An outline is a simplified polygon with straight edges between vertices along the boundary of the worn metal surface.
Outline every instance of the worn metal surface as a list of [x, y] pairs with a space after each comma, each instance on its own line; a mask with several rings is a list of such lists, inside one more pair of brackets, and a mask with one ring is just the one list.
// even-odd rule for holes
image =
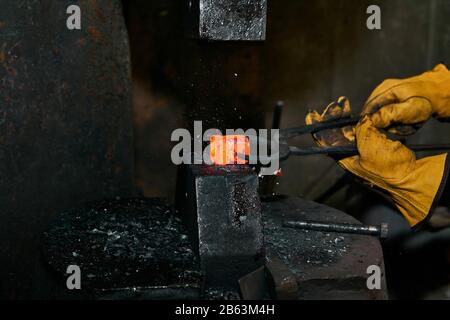
[[266, 32], [267, 0], [188, 0], [188, 18], [190, 22], [192, 35], [201, 39], [227, 41], [243, 40], [248, 41], [258, 41], [265, 40]]
[[297, 279], [295, 275], [284, 262], [282, 262], [278, 256], [271, 255], [267, 257], [266, 263], [267, 277], [268, 285], [273, 299], [282, 300], [292, 300], [297, 299], [298, 293], [299, 287], [298, 289]]
[[82, 30], [69, 31], [66, 26], [66, 9], [75, 1], [33, 0], [14, 1], [0, 0], [0, 225], [1, 242], [0, 251], [0, 295], [11, 298], [29, 297], [32, 282], [36, 279], [39, 236], [51, 218], [60, 210], [84, 201], [132, 193], [133, 165], [129, 51], [120, 0], [81, 0], [76, 2], [82, 9]]
[[[387, 295], [387, 289], [385, 284], [383, 256], [379, 241], [375, 237], [356, 235], [342, 235], [304, 230], [298, 230], [281, 227], [284, 219], [299, 220], [317, 219], [331, 223], [358, 223], [355, 219], [337, 210], [316, 203], [295, 198], [283, 197], [265, 198], [262, 202], [264, 233], [268, 256], [277, 256], [289, 269], [295, 276], [298, 284], [297, 299], [385, 299]], [[367, 268], [372, 265], [380, 266], [382, 274], [382, 290], [369, 290], [366, 285], [367, 277]]]
[[265, 267], [263, 266], [246, 275], [238, 280], [241, 296], [243, 300], [260, 300], [267, 299], [269, 296], [268, 288], [267, 285]]
[[213, 166], [192, 165], [183, 167], [178, 180], [177, 208], [185, 220], [199, 255], [202, 269], [205, 277], [205, 287], [213, 287], [238, 288], [238, 279], [256, 269], [264, 263], [264, 254], [260, 207], [260, 203], [257, 191], [258, 185], [258, 178], [254, 171], [247, 166]]
[[202, 296], [198, 287], [190, 285], [183, 286], [167, 286], [145, 287], [130, 287], [115, 289], [96, 291], [94, 298], [101, 300], [199, 300]]
[[82, 284], [85, 291], [95, 292], [98, 297], [164, 297], [179, 298], [200, 295], [199, 289], [201, 277], [198, 263], [189, 240], [182, 227], [181, 220], [175, 216], [174, 210], [161, 199], [134, 198], [129, 199], [105, 201], [90, 203], [75, 209], [68, 210], [59, 215], [45, 234], [43, 250], [47, 263], [63, 278], [69, 265], [78, 265], [82, 272]]

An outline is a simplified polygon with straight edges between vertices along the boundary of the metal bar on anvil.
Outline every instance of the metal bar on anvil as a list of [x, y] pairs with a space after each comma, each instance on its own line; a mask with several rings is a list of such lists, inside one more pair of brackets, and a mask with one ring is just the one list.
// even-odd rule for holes
[[331, 223], [312, 221], [287, 221], [282, 225], [285, 227], [293, 228], [297, 229], [319, 231], [324, 232], [330, 232], [343, 233], [365, 235], [376, 236], [382, 238], [386, 238], [388, 234], [388, 224], [384, 223], [378, 226], [370, 225], [347, 224], [341, 223]]

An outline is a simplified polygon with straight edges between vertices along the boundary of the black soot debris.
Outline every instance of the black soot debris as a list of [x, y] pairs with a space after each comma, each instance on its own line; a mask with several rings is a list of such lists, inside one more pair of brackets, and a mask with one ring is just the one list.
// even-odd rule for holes
[[51, 267], [65, 277], [68, 265], [78, 265], [82, 272], [82, 281], [84, 288], [106, 289], [136, 286], [160, 286], [199, 283], [201, 277], [197, 260], [187, 235], [183, 229], [181, 220], [175, 215], [175, 211], [161, 199], [133, 198], [90, 203], [78, 208], [69, 210], [59, 215], [44, 236], [44, 255]]

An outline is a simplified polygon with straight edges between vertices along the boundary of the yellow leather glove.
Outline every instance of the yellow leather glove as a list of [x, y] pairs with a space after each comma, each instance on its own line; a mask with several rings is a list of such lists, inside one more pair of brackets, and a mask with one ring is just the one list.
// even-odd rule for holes
[[[351, 109], [349, 101], [346, 97], [341, 97], [329, 104], [321, 114], [314, 110], [308, 112], [305, 119], [305, 123], [309, 125], [320, 122], [332, 121], [341, 119], [351, 117]], [[338, 128], [321, 131], [313, 135], [316, 142], [319, 146], [343, 146], [355, 144], [355, 135], [353, 126], [346, 126], [348, 127]]]
[[[358, 156], [349, 157], [338, 161], [339, 165], [365, 181], [373, 187], [380, 189], [389, 195], [411, 226], [416, 226], [426, 219], [439, 199], [446, 183], [449, 165], [446, 154], [424, 158], [417, 161], [414, 153], [400, 142], [390, 140], [375, 127], [370, 117], [365, 116], [356, 127], [352, 128], [326, 130], [313, 135], [320, 146], [334, 146], [350, 144], [356, 142], [359, 153]], [[328, 106], [322, 114], [312, 111], [306, 117], [306, 123], [310, 124], [332, 120], [337, 120], [350, 113], [350, 105], [347, 99], [341, 97], [337, 102]]]
[[[411, 134], [415, 132], [413, 125], [417, 129], [421, 123], [426, 122], [432, 115], [439, 119], [450, 119], [450, 71], [442, 64], [438, 64], [432, 71], [426, 72], [421, 75], [405, 79], [390, 79], [386, 80], [373, 91], [363, 108], [362, 115], [370, 114], [374, 125], [378, 128], [387, 128], [393, 125], [403, 124], [408, 126], [390, 128], [388, 131], [399, 134]], [[402, 129], [408, 129], [403, 132]]]

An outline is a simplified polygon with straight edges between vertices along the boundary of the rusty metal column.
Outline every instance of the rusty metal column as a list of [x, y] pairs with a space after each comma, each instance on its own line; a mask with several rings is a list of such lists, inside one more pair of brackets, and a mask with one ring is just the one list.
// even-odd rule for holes
[[[0, 250], [0, 274], [5, 277], [0, 281], [0, 297], [19, 298], [29, 296], [36, 267], [40, 234], [58, 211], [85, 201], [107, 197], [123, 196], [131, 193], [133, 177], [130, 61], [126, 30], [120, 0], [75, 1], [33, 0], [14, 1], [0, 0], [0, 225], [2, 244]], [[70, 16], [65, 12], [74, 2], [81, 7], [81, 30], [67, 30], [66, 19]]]

